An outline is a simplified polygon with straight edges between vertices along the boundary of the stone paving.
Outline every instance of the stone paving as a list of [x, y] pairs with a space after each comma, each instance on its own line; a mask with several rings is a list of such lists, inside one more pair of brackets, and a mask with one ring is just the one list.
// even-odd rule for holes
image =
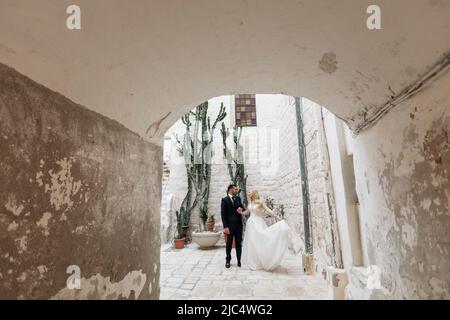
[[[175, 249], [171, 246], [164, 246], [161, 251], [160, 299], [166, 300], [171, 299], [181, 300], [186, 299], [218, 300], [241, 299], [270, 300], [285, 299], [331, 299], [331, 291], [324, 280], [316, 276], [305, 275], [301, 266], [301, 258], [290, 253], [286, 255], [279, 268], [273, 272], [259, 271], [252, 271], [244, 266], [240, 268], [236, 266], [236, 260], [232, 260], [230, 269], [225, 269], [225, 246], [219, 246], [206, 250], [199, 249], [196, 244], [191, 244], [187, 247], [180, 250]], [[233, 249], [232, 254], [234, 259], [235, 252]]]

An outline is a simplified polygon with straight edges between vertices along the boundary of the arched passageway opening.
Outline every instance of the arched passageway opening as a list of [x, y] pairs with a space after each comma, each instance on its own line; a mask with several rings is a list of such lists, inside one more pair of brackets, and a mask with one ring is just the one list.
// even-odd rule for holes
[[[354, 172], [352, 168], [352, 138], [346, 125], [324, 108], [308, 99], [279, 95], [240, 94], [213, 98], [193, 109], [169, 129], [165, 135], [161, 215], [161, 298], [231, 298], [236, 295], [246, 298], [283, 298], [296, 299], [333, 297], [326, 283], [335, 284], [335, 298], [343, 298], [346, 279], [332, 279], [344, 273], [343, 251], [348, 269], [354, 266], [364, 267], [361, 247], [359, 218], [355, 209], [357, 205]], [[272, 272], [257, 271], [251, 272], [247, 265], [237, 271], [224, 268], [225, 240], [222, 236], [223, 229], [220, 204], [229, 183], [238, 184], [243, 202], [248, 205], [247, 191], [257, 190], [267, 205], [282, 216], [292, 228], [290, 249], [277, 269]], [[185, 238], [183, 249], [177, 248], [174, 241]], [[265, 220], [269, 227], [276, 221], [268, 215]]]

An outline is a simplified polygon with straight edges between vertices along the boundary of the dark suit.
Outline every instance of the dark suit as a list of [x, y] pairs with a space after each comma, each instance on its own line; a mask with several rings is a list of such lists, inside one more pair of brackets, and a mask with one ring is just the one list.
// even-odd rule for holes
[[242, 232], [243, 226], [242, 219], [242, 215], [237, 212], [238, 207], [245, 209], [241, 201], [240, 197], [235, 196], [234, 201], [229, 197], [231, 196], [227, 196], [222, 199], [221, 204], [221, 215], [224, 228], [229, 228], [230, 233], [227, 235], [226, 248], [226, 260], [228, 263], [231, 259], [231, 251], [232, 247], [233, 237], [235, 238], [236, 250], [236, 255], [239, 263], [241, 259], [241, 252]]

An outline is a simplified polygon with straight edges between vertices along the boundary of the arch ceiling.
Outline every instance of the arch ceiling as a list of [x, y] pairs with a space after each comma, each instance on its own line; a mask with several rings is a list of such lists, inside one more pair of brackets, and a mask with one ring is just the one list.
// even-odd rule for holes
[[[237, 93], [280, 93], [305, 96], [325, 106], [338, 116], [345, 119], [354, 128], [363, 123], [365, 118], [422, 76], [450, 51], [450, 2], [446, 0], [398, 0], [394, 1], [328, 0], [277, 1], [263, 0], [191, 0], [152, 1], [136, 0], [69, 0], [0, 0], [0, 61], [11, 66], [38, 82], [102, 114], [119, 121], [130, 129], [159, 144], [165, 131], [186, 111], [202, 101], [214, 96]], [[82, 29], [78, 31], [69, 30], [65, 27], [67, 6], [76, 3], [82, 8]], [[373, 3], [380, 5], [382, 16], [382, 30], [373, 31], [366, 29], [367, 6]]]

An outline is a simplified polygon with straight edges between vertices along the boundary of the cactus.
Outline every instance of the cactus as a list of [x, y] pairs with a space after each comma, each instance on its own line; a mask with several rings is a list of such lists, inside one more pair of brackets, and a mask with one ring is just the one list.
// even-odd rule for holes
[[[194, 143], [191, 136], [191, 129], [192, 123], [190, 119], [191, 114], [187, 112], [181, 119], [183, 123], [186, 127], [186, 131], [181, 142], [177, 135], [175, 138], [178, 144], [178, 148], [177, 149], [182, 156], [184, 157], [185, 161], [185, 165], [187, 176], [187, 191], [186, 195], [181, 203], [179, 212], [177, 212], [177, 226], [179, 228], [178, 223], [182, 223], [181, 227], [189, 225], [191, 215], [192, 211], [196, 206], [198, 202], [197, 189], [197, 185], [195, 182], [194, 150]], [[192, 198], [195, 193], [194, 200]]]
[[177, 225], [177, 234], [175, 237], [175, 239], [182, 239], [184, 236], [182, 226], [183, 228], [184, 223], [184, 219], [183, 215], [178, 212], [180, 211], [176, 211]]
[[[178, 151], [184, 156], [188, 181], [188, 190], [186, 196], [181, 204], [180, 211], [184, 216], [184, 220], [187, 226], [190, 221], [190, 216], [193, 209], [198, 205], [201, 220], [204, 224], [208, 217], [208, 206], [211, 176], [211, 162], [213, 155], [212, 147], [216, 126], [228, 115], [222, 102], [219, 112], [212, 125], [208, 112], [208, 102], [206, 101], [195, 108], [195, 112], [191, 111], [182, 117], [182, 122], [186, 127], [186, 131], [182, 142], [176, 137], [178, 144]], [[194, 193], [192, 188], [196, 189], [194, 200], [192, 200]], [[193, 125], [193, 131], [190, 130]], [[192, 116], [193, 122], [191, 120]]]
[[213, 145], [215, 129], [218, 123], [223, 121], [227, 114], [222, 102], [217, 116], [212, 125], [210, 118], [207, 114], [208, 110], [208, 101], [198, 107], [198, 115], [196, 119], [201, 125], [201, 161], [198, 165], [197, 169], [197, 173], [199, 177], [198, 185], [198, 189], [200, 193], [200, 204], [199, 208], [201, 221], [205, 224], [208, 217], [208, 209], [211, 175], [211, 165], [213, 154]]
[[243, 200], [243, 204], [247, 205], [248, 203], [246, 188], [247, 181], [248, 175], [245, 174], [244, 155], [243, 148], [240, 141], [242, 135], [243, 127], [234, 127], [233, 131], [233, 135], [234, 153], [229, 149], [227, 145], [227, 140], [230, 134], [230, 130], [222, 123], [221, 133], [222, 137], [223, 147], [223, 154], [227, 164], [231, 182], [239, 187], [239, 194]]

